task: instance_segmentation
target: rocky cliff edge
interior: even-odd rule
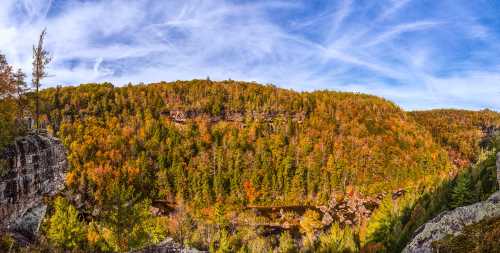
[[[5,149],[0,156],[0,194],[0,231],[16,232],[18,235],[22,235],[29,239],[36,235],[42,218],[45,214],[46,208],[43,199],[54,195],[60,191],[64,186],[64,174],[68,167],[65,148],[58,139],[45,135],[34,134],[17,138],[13,144]]]
[[[402,252],[409,253],[423,253],[432,252],[432,242],[442,239],[447,235],[456,235],[460,234],[465,226],[476,223],[488,218],[493,218],[500,217],[500,191],[493,194],[485,201],[480,202],[467,206],[460,207],[453,210],[443,212],[439,215],[423,225],[415,232],[416,236],[412,240],[405,248]],[[497,168],[497,181],[500,188],[500,151],[497,155],[497,160],[496,164]]]

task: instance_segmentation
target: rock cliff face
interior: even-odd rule
[[[245,118],[267,122],[272,122],[276,120],[285,120],[290,119],[294,122],[302,123],[306,117],[305,113],[272,112],[240,111],[242,112],[221,112],[219,116],[214,116],[210,114],[202,112],[194,111],[173,110],[169,111],[162,112],[162,115],[169,117],[173,121],[177,123],[184,123],[190,119],[193,119],[199,117],[208,119],[211,122],[227,121],[232,122],[239,122],[241,123],[245,121]]]
[[[28,135],[28,136],[17,138],[14,144],[4,150],[0,157],[3,162],[1,163],[0,174],[0,231],[15,231],[27,236],[32,236],[36,234],[41,220],[45,214],[46,206],[43,202],[44,197],[52,196],[61,190],[64,185],[64,173],[67,169],[66,151],[60,141],[52,137],[41,135]]]
[[[465,226],[476,223],[488,218],[500,217],[500,191],[498,191],[491,195],[486,201],[480,202],[467,206],[456,208],[456,209],[444,212],[439,215],[420,227],[416,232],[416,236],[412,240],[405,248],[403,252],[413,253],[414,252],[423,253],[432,252],[431,244],[435,241],[443,238],[447,235],[459,235]],[[500,187],[500,152],[497,155],[497,179]]]

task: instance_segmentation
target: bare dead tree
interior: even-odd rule
[[[39,37],[38,45],[33,47],[33,71],[32,75],[33,79],[32,80],[33,86],[36,90],[35,94],[36,104],[35,103],[36,110],[35,114],[36,128],[39,128],[39,89],[41,85],[40,81],[44,78],[48,76],[46,71],[46,67],[51,61],[51,57],[48,51],[45,50],[44,45],[44,41],[46,34],[46,29],[44,29]]]

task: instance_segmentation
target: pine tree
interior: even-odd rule
[[[214,211],[214,221],[216,225],[219,230],[223,230],[227,228],[229,226],[229,222],[225,216],[225,206],[221,203],[219,202],[215,204]]]
[[[152,241],[151,239],[161,237],[162,232],[154,222],[154,218],[149,211],[149,202],[145,200],[140,200],[139,195],[135,193],[134,189],[126,183],[126,181],[120,182],[112,182],[108,187],[107,193],[102,212],[102,218],[101,222],[104,227],[112,232],[112,237],[106,238],[108,244],[113,246],[116,251],[125,251],[142,246]]]
[[[222,229],[219,233],[220,237],[219,238],[219,246],[216,252],[219,253],[228,253],[233,252],[235,251],[231,249],[230,236],[228,232],[224,229]]]
[[[298,166],[300,167],[296,169],[295,174],[292,179],[291,182],[291,186],[289,190],[289,194],[291,202],[295,202],[301,200],[302,200],[305,192],[304,180],[305,176],[304,177],[305,172],[303,166]]]
[[[334,223],[328,232],[320,235],[319,239],[320,243],[318,251],[323,253],[346,252],[357,252],[357,248],[356,243],[354,231],[348,226],[341,228],[338,223]]]
[[[320,215],[317,211],[311,210],[307,210],[300,221],[300,226],[302,230],[306,236],[309,242],[313,242],[315,241],[315,237],[316,231],[322,227],[321,221],[320,219]]]
[[[472,185],[470,175],[467,173],[463,173],[457,177],[456,183],[452,190],[451,197],[451,207],[454,208],[472,203],[473,201]]]
[[[55,210],[54,214],[50,217],[49,221],[49,225],[47,233],[47,236],[50,242],[57,246],[62,248],[67,249],[81,248],[85,233],[85,227],[83,223],[78,219],[78,213],[76,209],[62,197],[58,197],[55,201],[55,205],[54,206]]]
[[[59,131],[60,125],[62,121],[62,115],[61,110],[62,112],[61,94],[61,87],[59,84],[56,88],[53,98],[51,102],[53,110],[52,114],[49,113],[48,116],[50,116],[50,120],[49,120],[52,126],[55,135]]]
[[[284,231],[284,232],[281,233],[279,240],[279,245],[278,252],[281,253],[293,253],[297,252],[297,249],[294,241],[292,237],[289,232]]]
[[[386,197],[380,205],[372,215],[370,219],[366,229],[367,237],[367,243],[382,243],[387,251],[397,244],[397,240],[401,227],[401,221],[399,215],[400,215],[397,203],[394,202],[391,197]]]
[[[174,231],[170,231],[174,236],[177,241],[183,246],[186,241],[190,238],[194,227],[194,223],[192,218],[184,203],[182,199],[178,199],[177,204],[176,210],[174,215],[172,215],[171,222],[171,226]]]

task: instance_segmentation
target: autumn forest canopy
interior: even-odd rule
[[[380,1],[326,0],[271,1],[224,0],[211,1],[29,0],[0,0],[0,253],[169,252],[262,253],[347,253],[482,252],[500,253],[500,52],[500,1],[441,0],[437,1],[384,0]]]
[[[69,171],[66,177],[66,196],[54,202],[51,218],[45,226],[49,240],[58,247],[69,249],[84,247],[100,251],[122,251],[158,242],[168,234],[189,245],[211,250],[227,248],[252,250],[245,245],[260,235],[245,237],[238,227],[242,220],[240,211],[248,207],[326,206],[334,199],[340,200],[354,196],[370,197],[390,195],[397,190],[419,193],[435,190],[437,186],[478,161],[480,153],[495,143],[493,133],[500,125],[500,114],[493,111],[440,110],[407,112],[395,104],[382,98],[364,94],[329,91],[300,92],[250,82],[198,80],[154,83],[116,87],[109,83],[50,88],[34,92],[26,91],[23,76],[13,74],[5,61],[0,89],[1,120],[0,147],[7,145],[14,137],[25,133],[24,120],[37,115],[41,127],[60,139],[68,151]],[[332,247],[328,243],[335,231],[340,231],[353,242],[344,248],[353,252],[372,242],[388,250],[398,248],[408,237],[388,242],[388,234],[377,238],[378,225],[357,224],[332,226],[328,232],[318,237],[317,231],[326,228],[316,225],[320,216],[314,208],[304,213],[299,225],[304,238],[300,247],[309,250]],[[293,248],[296,235],[283,233],[278,242],[261,240],[261,246],[273,248],[286,243]],[[170,218],[154,218],[147,209],[152,206],[176,210]],[[73,228],[62,227],[59,219],[65,219],[64,213],[70,214]],[[490,190],[490,186],[476,189],[478,199]],[[379,210],[398,210],[392,217],[403,215],[403,208],[388,208]],[[408,234],[415,228],[416,221],[403,230]],[[410,214],[418,201],[416,196],[408,209]],[[71,236],[61,238],[60,233],[68,230]],[[209,234],[209,239],[200,237],[202,233]],[[432,210],[442,210],[437,204]],[[270,219],[258,224],[274,222]]]

